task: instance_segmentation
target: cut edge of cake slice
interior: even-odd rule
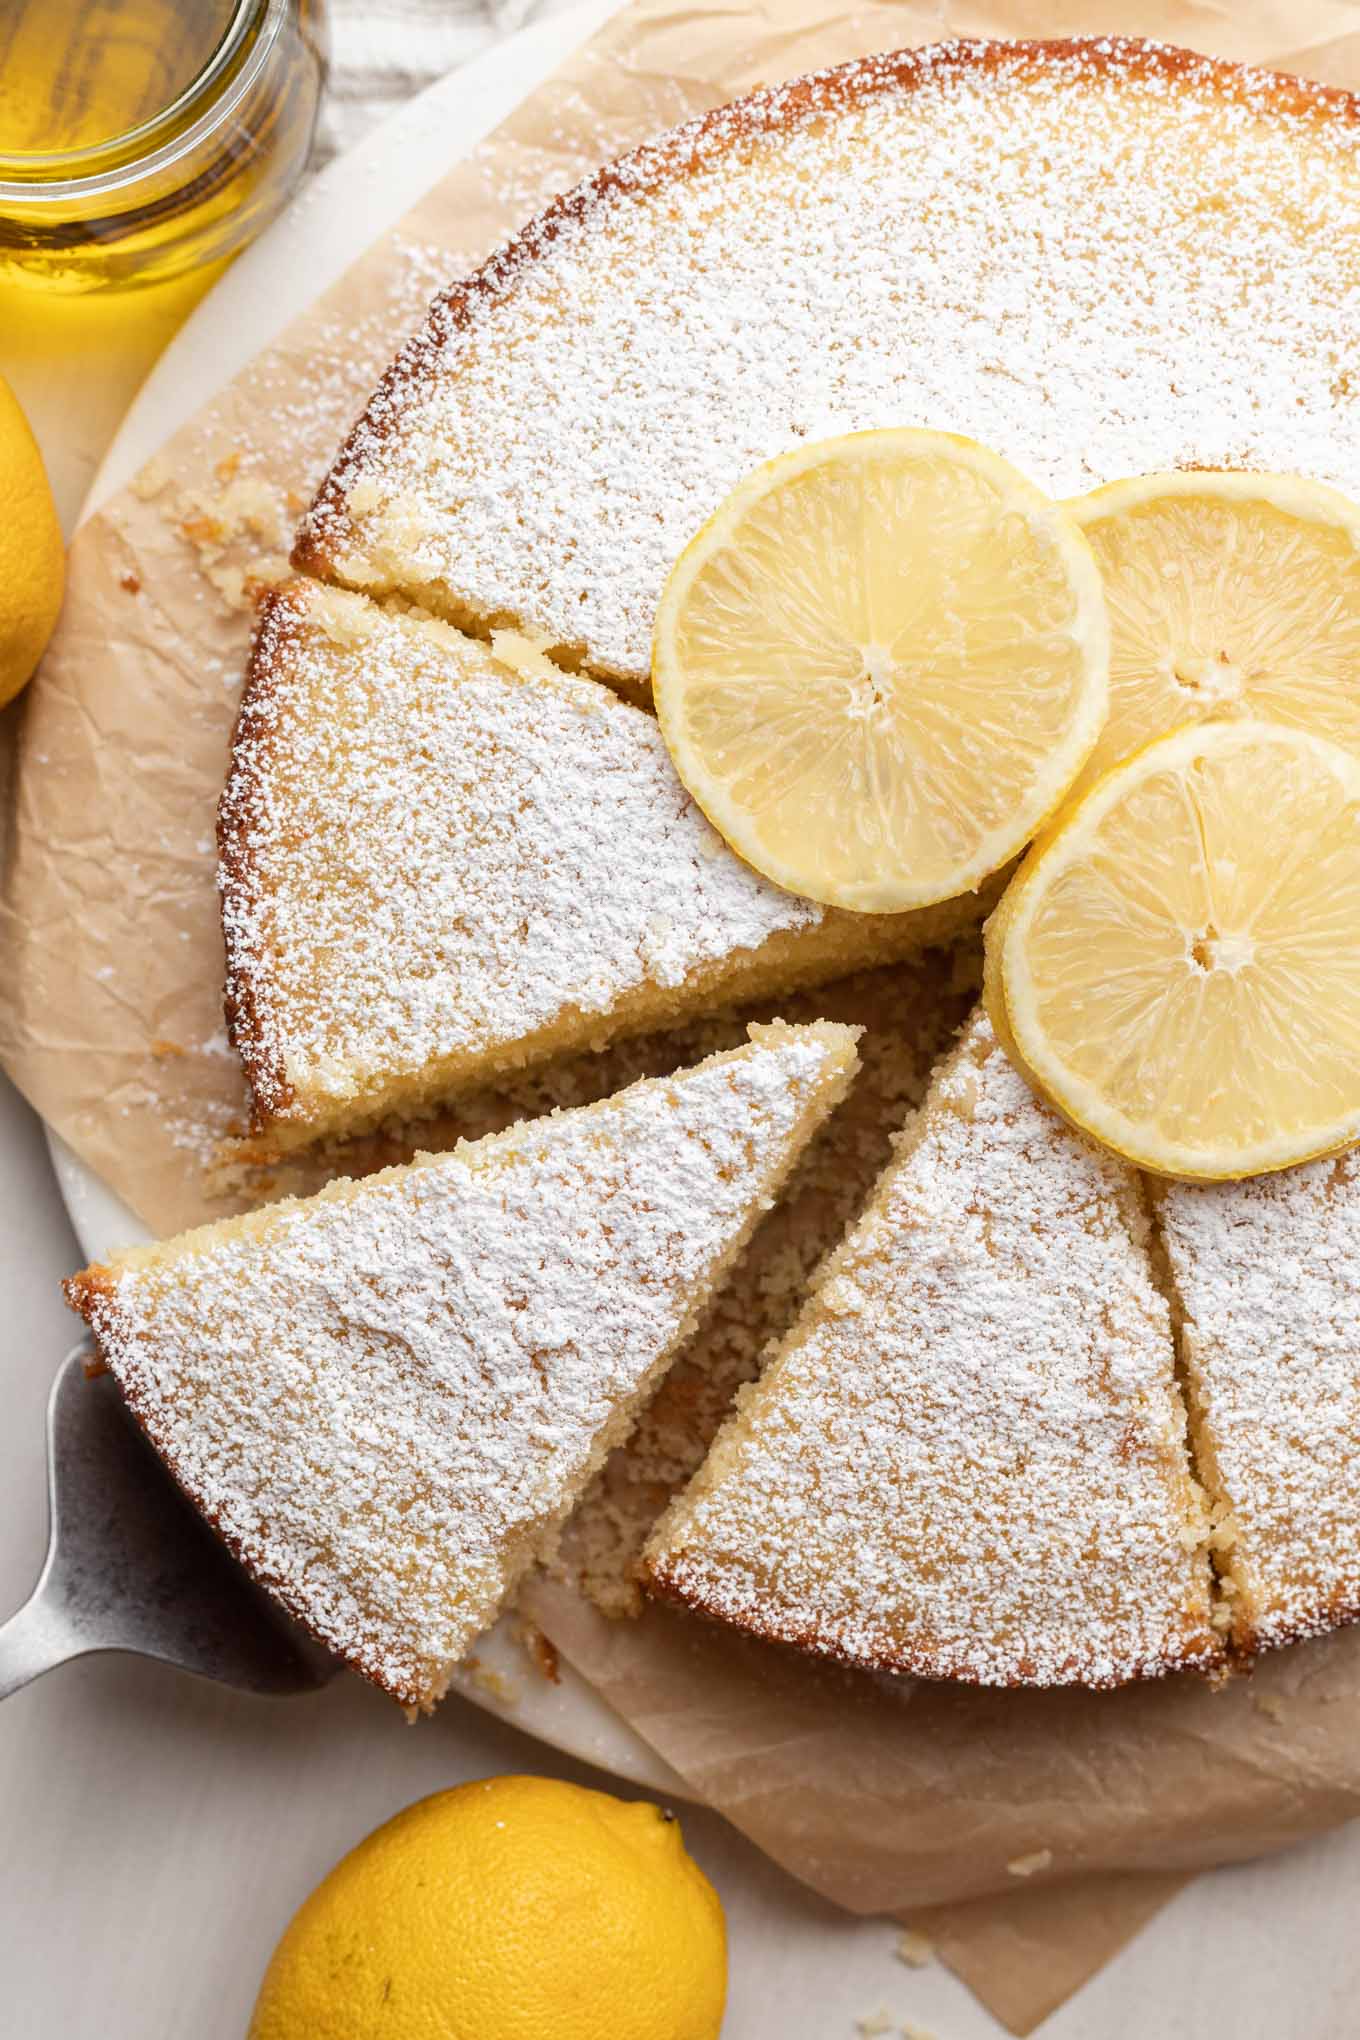
[[[809,1139],[844,1095],[857,1068],[856,1027],[753,1025],[748,1043],[680,1072],[358,1181],[340,1180],[312,1199],[288,1201],[90,1266],[63,1285],[136,1418],[177,1481],[247,1571],[319,1640],[411,1711],[429,1711],[444,1694],[456,1664],[543,1549],[689,1336]]]
[[[1177,1335],[1197,1468],[1211,1503],[1213,1556],[1219,1575],[1221,1627],[1241,1660],[1360,1620],[1360,1506],[1354,1474],[1360,1443],[1360,1160],[1349,1154],[1253,1179],[1213,1185],[1161,1182],[1152,1188],[1158,1246]]]
[[[1169,1317],[1148,1253],[1150,1223],[1138,1177],[1060,1121],[1034,1098],[978,1012],[941,1068],[865,1211],[825,1266],[799,1320],[739,1402],[696,1477],[661,1519],[643,1555],[644,1583],[655,1594],[760,1636],[859,1666],[986,1685],[1116,1685],[1189,1667],[1217,1672],[1226,1656],[1214,1619],[1209,1514],[1190,1462]]]
[[[267,601],[257,631],[217,825],[229,1031],[252,1089],[252,1131],[236,1157],[264,1162],[321,1139],[366,1132],[390,1116],[414,1120],[490,1079],[733,1003],[776,996],[948,940],[981,917],[995,887],[910,915],[860,915],[825,909],[779,889],[746,866],[717,835],[677,779],[655,719],[592,680],[565,676],[518,638],[492,649],[439,622],[384,608],[359,595],[298,580]]]

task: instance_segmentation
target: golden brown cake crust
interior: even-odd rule
[[[216,824],[219,889],[223,901],[251,890],[254,867],[252,841],[261,795],[262,767],[268,755],[269,695],[279,670],[302,637],[301,594],[294,586],[272,592],[263,603],[253,640],[229,752],[232,764],[220,802]],[[258,977],[229,916],[224,916],[225,973],[224,1010],[228,1037],[239,1056],[252,1092],[252,1126],[256,1130],[289,1108],[294,1096],[281,1057],[263,1020],[257,995]],[[248,747],[240,742],[245,729],[252,729],[255,739]]]
[[[1360,96],[1344,90],[1138,38],[1105,37],[1015,41],[956,40],[919,49],[872,55],[766,88],[717,108],[614,160],[556,199],[471,275],[446,289],[433,303],[424,328],[407,342],[389,367],[322,483],[297,538],[291,560],[299,571],[330,579],[349,541],[345,475],[363,445],[387,440],[429,376],[441,342],[472,321],[481,305],[503,296],[569,224],[584,220],[615,192],[641,193],[685,180],[720,149],[733,150],[753,136],[778,132],[884,94],[905,93],[948,69],[982,73],[1033,65],[1037,73],[1077,63],[1102,73],[1208,85],[1223,99],[1262,114],[1353,124],[1360,118]]]
[[[756,1615],[745,1615],[740,1624],[741,1633],[857,1669],[1007,1690],[1063,1685],[1067,1675],[1062,1668],[1041,1668],[1036,1660],[1020,1658],[1011,1674],[980,1674],[976,1665],[966,1659],[953,1660],[917,1647],[908,1658],[895,1651],[845,1647],[810,1626],[779,1620],[769,1608]],[[1154,1679],[1187,1670],[1212,1673],[1220,1669],[1216,1660],[1207,1659],[1202,1645],[1188,1644],[1182,1653],[1167,1648],[1156,1659],[1105,1679],[1085,1668],[1071,1681],[1089,1690],[1116,1689],[1134,1681]],[[651,1598],[678,1606],[731,1629],[734,1621],[718,1601],[685,1587],[653,1564],[645,1568],[645,1587]]]

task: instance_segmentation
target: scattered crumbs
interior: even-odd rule
[[[553,1685],[560,1684],[560,1657],[556,1645],[532,1622],[524,1620],[519,1627],[520,1640],[531,1663],[542,1678]]]
[[[465,1682],[474,1686],[489,1698],[506,1707],[517,1707],[521,1698],[520,1687],[497,1669],[484,1663],[475,1653],[464,1659],[461,1669]]]
[[[855,2023],[856,2031],[867,2040],[878,2040],[878,2036],[889,2034],[895,2030],[896,2021],[884,2006],[879,2008],[858,2018]]]
[[[1015,1877],[1026,1878],[1048,1869],[1053,1861],[1053,1851],[1047,1847],[1021,1856],[1008,1862],[1007,1867],[1008,1873]]]
[[[139,576],[134,572],[129,570],[121,574],[119,578],[119,587],[129,594],[135,595],[141,592],[142,583]]]
[[[165,1038],[155,1037],[150,1041],[150,1052],[158,1060],[186,1057],[188,1050],[181,1044]]]
[[[1256,1710],[1277,1724],[1283,1723],[1286,1718],[1286,1710],[1283,1703],[1276,1695],[1260,1692],[1252,1692],[1252,1704]]]
[[[936,2040],[935,2032],[910,2021],[904,2022],[900,2030],[904,2040]]]
[[[923,1968],[933,1960],[935,1946],[929,1937],[915,1930],[907,1929],[902,1932],[898,1939],[895,1952],[899,1960],[911,1968]]]
[[[167,487],[172,477],[168,464],[158,455],[144,466],[130,484],[131,493],[144,502],[152,500]]]

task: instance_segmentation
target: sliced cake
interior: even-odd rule
[[[1352,1153],[1257,1179],[1211,1186],[1167,1183],[1159,1189],[1156,1207],[1180,1328],[1200,1476],[1216,1504],[1218,1560],[1234,1644],[1244,1652],[1280,1645],[1360,1617],[1360,1156]]]
[[[442,624],[387,612],[353,594],[297,582],[270,602],[258,633],[218,824],[229,1024],[252,1087],[256,1152],[270,1156],[328,1134],[357,1132],[390,1114],[415,1115],[491,1075],[734,1001],[755,999],[906,954],[977,919],[985,894],[912,915],[867,916],[827,910],[772,886],[727,848],[679,783],[655,720],[602,687],[517,653],[519,668]]]
[[[805,440],[886,424],[960,431],[1003,454],[1054,495],[1074,495],[1119,476],[1189,465],[1304,472],[1360,495],[1360,380],[1353,371],[1354,298],[1360,283],[1360,179],[1353,96],[1167,48],[1105,38],[1049,44],[965,43],[877,56],[767,89],[678,129],[606,168],[551,206],[474,276],[446,292],[387,374],[323,485],[294,557],[308,572],[377,592],[397,592],[477,632],[509,621],[630,690],[646,687],[657,598],[674,560],[728,491],[757,464]]]
[[[843,1095],[855,1068],[855,1029],[828,1024],[753,1028],[750,1043],[666,1079],[646,1080],[600,1103],[519,1125],[470,1145],[116,1257],[66,1285],[137,1418],[191,1498],[255,1577],[324,1642],[409,1708],[430,1708],[444,1693],[452,1668],[567,1511],[678,1350],[810,1136]]]
[[[867,1666],[994,1685],[1113,1684],[1221,1658],[1212,1618],[1208,1511],[1190,1470],[1168,1310],[1150,1272],[1147,1216],[1136,1176],[1039,1105],[979,1015],[971,1020],[874,1195],[759,1382],[746,1391],[695,1480],[662,1519],[643,1561],[653,1590],[759,1635]]]

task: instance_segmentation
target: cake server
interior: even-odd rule
[[[87,1374],[94,1356],[82,1345],[69,1354],[57,1374],[48,1406],[49,1546],[40,1577],[29,1600],[0,1629],[0,1700],[65,1660],[104,1650],[130,1651],[253,1693],[281,1695],[318,1689],[342,1669],[339,1661],[315,1644],[256,1588],[174,1484],[126,1410],[112,1376]]]

